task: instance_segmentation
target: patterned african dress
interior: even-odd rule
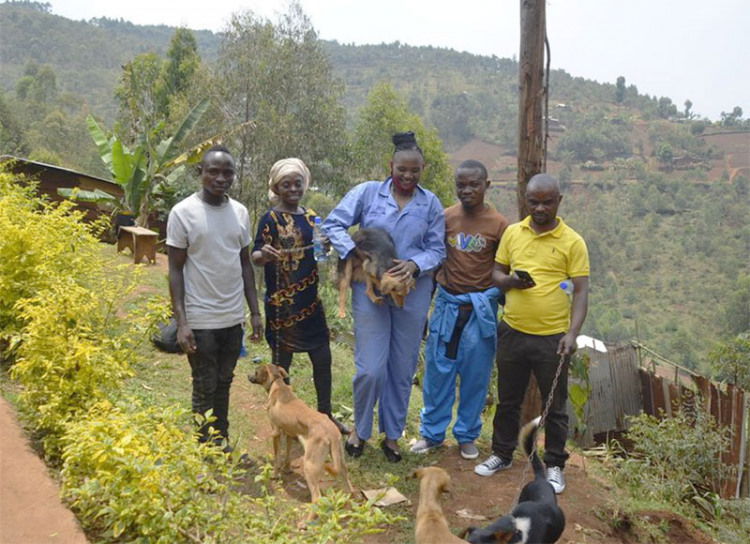
[[[253,251],[260,250],[266,243],[282,251],[282,259],[264,265],[266,291],[265,295],[266,336],[269,346],[291,352],[309,352],[329,341],[329,333],[322,304],[318,295],[318,271],[312,248],[302,249],[312,244],[314,218],[318,215],[314,211],[303,208],[303,213],[294,214],[272,210],[265,213],[259,223]]]

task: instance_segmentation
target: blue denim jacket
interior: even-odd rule
[[[437,197],[431,192],[418,186],[411,201],[401,211],[391,193],[391,177],[384,182],[376,181],[364,182],[351,189],[325,220],[322,225],[322,229],[341,258],[345,258],[355,246],[347,230],[358,223],[361,228],[381,228],[389,232],[395,243],[397,255],[401,259],[414,261],[423,274],[436,268],[445,257],[445,224],[443,207]]]

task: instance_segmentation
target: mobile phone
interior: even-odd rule
[[[514,272],[518,278],[519,278],[524,281],[529,282],[533,284],[535,283],[532,277],[531,276],[527,271],[523,270],[514,270]]]

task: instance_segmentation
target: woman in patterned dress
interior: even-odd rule
[[[304,162],[296,158],[287,158],[276,162],[271,169],[268,185],[272,208],[263,215],[259,223],[252,255],[253,264],[264,265],[266,290],[265,295],[266,337],[272,352],[273,362],[289,372],[294,353],[307,352],[313,367],[313,379],[316,391],[318,411],[327,414],[344,434],[350,431],[345,425],[333,418],[331,411],[331,355],[328,329],[322,304],[318,294],[318,271],[312,248],[313,226],[317,214],[312,210],[300,206],[300,202],[310,183],[310,172]]]

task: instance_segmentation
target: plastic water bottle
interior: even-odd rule
[[[561,289],[564,291],[569,298],[573,295],[574,291],[574,287],[573,283],[571,279],[567,279],[559,283]]]
[[[315,217],[313,231],[313,253],[315,261],[320,262],[327,261],[328,257],[321,230],[321,217]]]

